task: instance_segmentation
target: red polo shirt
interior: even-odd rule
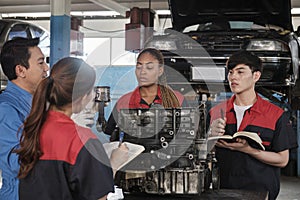
[[[117,105],[117,110],[129,108],[149,108],[154,104],[162,104],[162,99],[160,87],[158,87],[157,91],[157,95],[152,104],[149,105],[142,99],[139,88],[138,86],[135,90],[124,95],[118,100]],[[181,106],[184,100],[184,96],[180,93],[178,91],[174,91],[175,94],[179,101],[179,102]]]
[[[162,99],[160,87],[158,87],[157,91],[157,95],[153,102],[149,104],[142,99],[139,88],[138,86],[135,90],[124,95],[119,99],[114,107],[112,112],[108,120],[108,122],[106,128],[104,132],[109,135],[111,135],[115,129],[117,124],[118,118],[118,114],[120,110],[120,109],[137,108],[145,109],[149,108],[153,105],[157,104],[161,105],[162,103]],[[184,96],[180,93],[178,91],[174,91],[175,94],[181,106],[185,104]]]

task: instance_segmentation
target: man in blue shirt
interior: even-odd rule
[[[47,76],[47,71],[49,70],[49,66],[45,63],[45,59],[44,55],[38,46],[39,42],[39,38],[32,39],[16,38],[5,43],[2,49],[0,59],[3,72],[9,80],[5,91],[0,94],[0,168],[2,171],[2,180],[3,184],[0,190],[0,199],[18,200],[18,188],[19,182],[17,178],[19,167],[17,154],[13,153],[14,149],[19,147],[19,142],[21,134],[21,127],[31,108],[32,95],[40,81]]]

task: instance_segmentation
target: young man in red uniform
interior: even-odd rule
[[[296,137],[288,117],[284,110],[273,104],[265,100],[255,92],[255,85],[261,76],[262,66],[261,60],[252,53],[245,51],[241,51],[232,55],[227,62],[228,76],[229,85],[234,95],[228,100],[212,108],[209,113],[211,119],[210,134],[213,135],[233,134],[238,131],[247,131],[257,133],[262,140],[266,151],[252,148],[245,139],[238,138],[235,142],[229,143],[223,140],[219,140],[216,144],[216,155],[220,171],[220,188],[266,191],[269,199],[276,199],[280,189],[280,168],[286,166],[289,160],[289,149],[297,147]]]

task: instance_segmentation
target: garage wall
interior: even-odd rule
[[[125,24],[129,23],[129,19],[106,19],[98,20],[92,19],[94,20],[84,20],[83,25],[80,29],[84,34],[84,54],[83,58],[87,60],[91,64],[96,66],[103,65],[134,65],[136,57],[136,54],[126,51],[125,50]],[[154,25],[155,30],[160,31],[164,29],[172,26],[170,18],[163,18],[165,19],[156,20]],[[50,30],[50,24],[49,20],[40,20],[36,21],[30,21],[43,27],[48,30]],[[300,17],[293,17],[293,24],[295,31],[299,25],[300,27]]]
[[[297,27],[300,26],[300,17],[293,17],[292,21],[293,19],[293,24],[294,30],[297,30]]]

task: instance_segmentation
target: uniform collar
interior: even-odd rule
[[[52,119],[56,119],[57,121],[61,121],[66,123],[67,122],[73,122],[71,118],[63,113],[52,110],[49,110],[48,113],[48,117]]]
[[[148,105],[142,98],[140,92],[140,87],[138,87],[133,91],[132,96],[130,101],[133,102],[134,102],[135,105],[145,104]],[[153,102],[154,103],[161,104],[162,100],[160,87],[157,87],[157,94]]]
[[[251,111],[250,110],[255,112],[260,113],[262,112],[260,108],[263,107],[263,100],[256,92],[256,97],[257,101],[247,110]],[[227,107],[226,111],[229,112],[234,110],[234,100],[236,99],[236,95],[233,95],[229,100],[227,103]]]
[[[32,94],[25,90],[20,87],[14,83],[10,81],[9,80],[7,86],[5,90],[8,90],[13,93],[17,94],[21,94],[25,96],[26,98],[30,98],[31,100]]]

